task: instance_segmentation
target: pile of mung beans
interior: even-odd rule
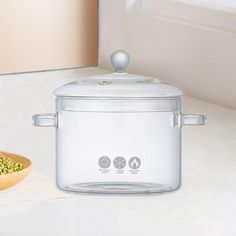
[[[8,174],[11,173],[19,171],[23,169],[23,164],[21,163],[16,162],[8,158],[4,157],[0,157],[0,175]]]

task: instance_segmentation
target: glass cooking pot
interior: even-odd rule
[[[111,64],[115,73],[83,78],[63,86],[55,90],[56,102],[56,114],[33,115],[33,125],[43,127],[52,126],[56,127],[56,156],[57,162],[56,167],[58,187],[64,190],[91,193],[149,193],[175,190],[180,186],[181,172],[181,126],[186,125],[205,125],[205,115],[181,114],[181,99],[184,94],[182,90],[168,83],[155,78],[125,73],[129,63],[129,55],[123,51],[116,51],[111,56]]]

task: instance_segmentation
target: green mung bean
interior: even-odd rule
[[[11,173],[19,171],[23,169],[23,164],[21,163],[16,162],[8,158],[4,157],[0,157],[0,175],[8,174]]]

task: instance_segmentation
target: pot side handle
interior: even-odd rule
[[[32,122],[34,126],[41,127],[56,127],[57,125],[57,116],[56,114],[48,113],[46,114],[36,114],[32,116]]]
[[[207,117],[205,115],[195,114],[182,114],[181,119],[181,120],[182,125],[205,125],[206,123]]]

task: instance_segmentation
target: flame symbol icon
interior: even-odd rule
[[[141,164],[141,160],[137,157],[133,157],[129,160],[129,164],[130,168],[134,169],[138,169],[139,168]]]

